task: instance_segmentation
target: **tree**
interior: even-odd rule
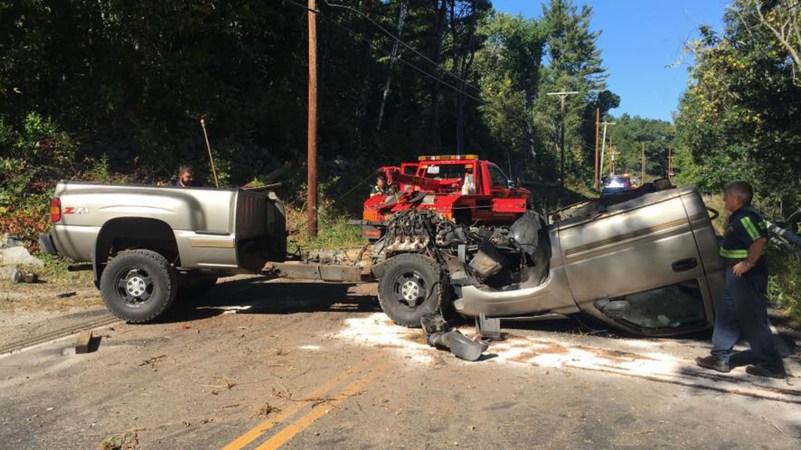
[[[552,0],[547,6],[543,4],[543,20],[547,28],[546,49],[548,63],[543,73],[534,118],[538,133],[539,160],[538,164],[546,178],[556,179],[556,155],[560,115],[558,102],[543,94],[564,89],[578,91],[578,95],[567,97],[565,134],[568,151],[566,165],[576,178],[588,184],[592,178],[593,166],[585,163],[594,159],[594,146],[589,144],[594,141],[594,127],[587,124],[594,124],[594,105],[599,103],[599,91],[604,91],[606,74],[596,42],[600,32],[589,31],[592,9],[585,5],[579,11],[570,0]],[[609,105],[615,104],[614,94],[604,94]]]
[[[770,30],[776,40],[788,54],[793,63],[793,79],[796,84],[801,85],[801,4],[796,0],[773,0],[767,1],[749,0],[743,3],[743,9],[756,17],[759,25]],[[741,21],[745,27],[749,27],[751,21],[743,17]]]
[[[688,44],[695,55],[696,64],[690,69],[691,83],[682,98],[676,122],[679,153],[677,162],[681,181],[692,182],[709,191],[719,190],[725,182],[735,179],[745,179],[751,182],[763,200],[772,205],[797,206],[801,201],[801,108],[801,87],[793,82],[794,70],[787,50],[768,27],[761,26],[755,4],[748,0],[735,0],[724,16],[726,28],[720,36],[703,26],[701,30],[701,38]]]
[[[665,121],[643,118],[624,114],[619,117],[611,117],[607,120],[615,121],[616,125],[608,129],[608,135],[614,144],[616,161],[615,166],[618,173],[627,172],[639,176],[641,169],[641,159],[643,144],[645,148],[646,164],[646,174],[655,177],[662,177],[666,175],[667,169],[667,160],[669,149],[673,144],[675,133],[673,125]],[[608,167],[610,161],[606,160],[601,167]]]
[[[500,12],[489,17],[482,25],[480,32],[488,36],[487,42],[477,56],[477,67],[482,76],[481,82],[482,96],[486,103],[479,108],[498,149],[503,149],[505,155],[494,156],[500,161],[508,160],[510,167],[512,159],[516,162],[523,161],[524,168],[535,154],[534,146],[535,142],[533,123],[533,107],[538,95],[538,90],[545,37],[545,30],[540,21],[511,16]]]

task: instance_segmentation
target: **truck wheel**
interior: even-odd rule
[[[161,317],[172,305],[176,297],[177,277],[174,269],[164,257],[158,253],[150,250],[130,250],[121,253],[113,259],[103,271],[100,282],[101,295],[108,309],[117,317],[130,323],[146,323]]]
[[[443,302],[442,290],[442,271],[436,262],[424,256],[417,254],[402,254],[388,259],[383,275],[379,281],[378,292],[379,302],[384,312],[397,324],[412,328],[419,328],[421,317],[439,312]]]

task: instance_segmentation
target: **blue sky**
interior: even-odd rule
[[[603,30],[597,43],[609,75],[607,80],[608,88],[621,97],[620,107],[610,112],[617,116],[626,113],[648,118],[672,121],[671,112],[677,110],[680,96],[687,86],[688,66],[692,61],[690,55],[683,55],[683,42],[698,36],[698,25],[708,25],[720,32],[722,28],[724,10],[730,0],[573,0],[573,4],[579,7],[585,3],[592,8],[591,30]],[[494,9],[514,15],[521,14],[525,17],[542,17],[541,1],[525,0],[492,0]]]

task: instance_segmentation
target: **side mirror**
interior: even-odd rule
[[[509,179],[508,181],[507,179],[507,185],[508,189],[517,189],[518,187],[516,181],[514,180]]]

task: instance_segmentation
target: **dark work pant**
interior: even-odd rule
[[[778,368],[782,366],[781,358],[775,347],[772,335],[767,322],[766,294],[768,275],[745,275],[739,278],[734,274],[731,268],[726,268],[726,285],[721,302],[716,311],[716,316],[712,341],[713,345],[712,354],[717,355],[727,361],[731,355],[733,347],[742,336],[747,340],[754,354],[754,362],[770,368]]]

